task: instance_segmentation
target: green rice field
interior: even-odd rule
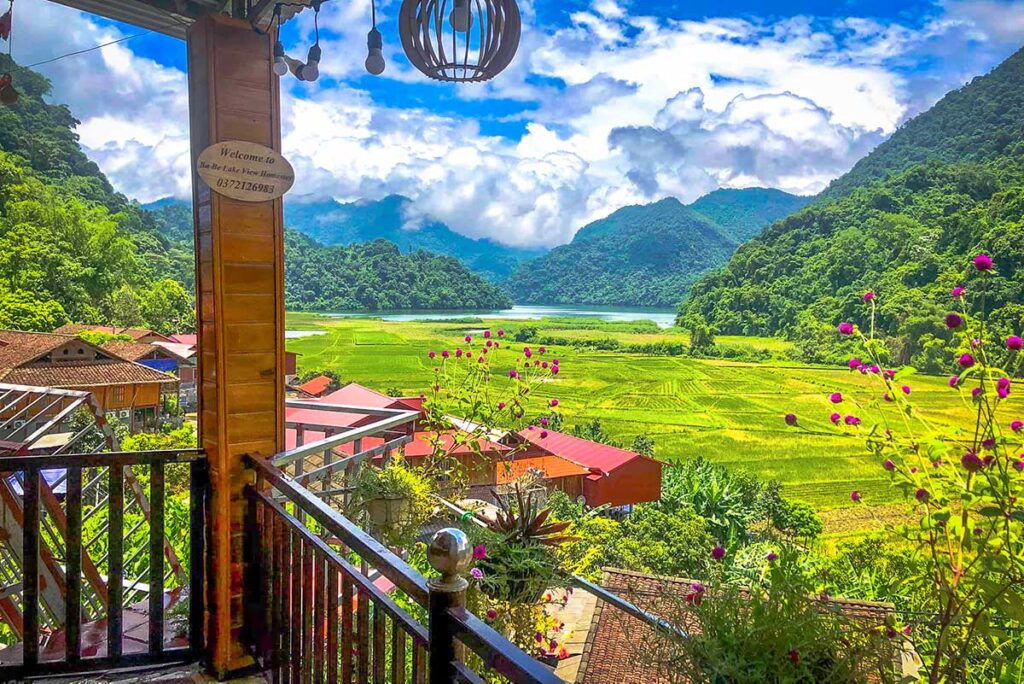
[[[608,432],[627,443],[638,433],[655,439],[657,458],[672,462],[703,456],[717,462],[782,482],[787,496],[808,501],[820,510],[831,534],[853,533],[880,524],[878,516],[892,518],[897,497],[879,465],[865,452],[862,437],[833,427],[827,418],[833,409],[826,396],[837,390],[851,397],[878,396],[877,379],[840,369],[808,366],[786,360],[787,342],[775,339],[720,337],[718,345],[768,350],[773,358],[759,363],[579,350],[565,343],[551,348],[561,361],[562,374],[541,389],[544,398],[557,397],[567,426],[599,418]],[[345,382],[354,381],[382,391],[393,388],[417,394],[428,386],[432,365],[426,352],[456,347],[466,333],[485,327],[475,322],[388,322],[370,319],[324,318],[309,314],[288,314],[288,330],[319,329],[326,334],[288,340],[288,349],[299,353],[299,369],[335,369]],[[685,333],[625,323],[582,323],[578,320],[546,319],[526,324],[538,328],[538,336],[566,340],[615,339],[623,343],[686,341]],[[966,409],[943,378],[916,376],[909,380],[917,408],[938,426],[966,416]],[[851,510],[850,491],[858,489],[874,510]],[[488,327],[515,331],[523,321],[488,322]],[[786,426],[782,417],[791,411],[800,418],[797,428]],[[859,410],[866,423],[873,410]]]

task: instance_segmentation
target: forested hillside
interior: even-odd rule
[[[987,295],[988,308],[994,310],[993,324],[1003,329],[1019,331],[1024,320],[1024,145],[1021,132],[1024,104],[1020,89],[1024,52],[1020,52],[987,76],[944,99],[862,162],[813,205],[777,223],[738,250],[726,267],[705,277],[694,287],[679,313],[703,316],[718,332],[761,335],[782,334],[799,341],[807,360],[836,359],[834,325],[840,320],[864,321],[862,293],[870,288],[878,294],[879,315],[876,323],[888,341],[895,359],[929,370],[945,370],[942,352],[949,352],[951,334],[941,326],[942,314],[950,310],[950,289],[960,282],[973,254],[984,252],[994,257],[998,271]],[[960,156],[972,161],[956,163],[947,160]],[[883,181],[869,181],[880,174],[888,177]]]
[[[6,56],[0,55],[0,72],[11,72],[22,96],[14,106],[0,106],[0,327],[48,331],[68,321],[149,327],[166,332],[194,329],[192,218],[188,204],[169,202],[147,211],[113,190],[106,178],[79,148],[75,119],[65,106],[47,104],[51,86],[44,77],[13,64]],[[451,309],[504,306],[509,299],[454,260],[423,253],[401,256],[396,248],[378,243],[346,249],[328,249],[290,235],[286,264],[289,305],[300,308],[377,310],[412,306]]]
[[[772,221],[804,206],[809,199],[774,190],[756,188],[739,190],[717,190],[686,207],[672,197],[652,204],[625,207],[580,229],[569,244],[558,247],[545,256],[521,265],[505,285],[516,302],[534,304],[580,304],[646,306],[675,306],[702,273],[725,262],[738,245]]]
[[[394,244],[383,239],[347,246],[324,247],[299,232],[289,229],[286,233],[286,307],[290,310],[338,311],[379,311],[391,309],[485,309],[510,307],[512,302],[497,287],[471,272],[455,258],[437,255],[422,250],[404,253]]]

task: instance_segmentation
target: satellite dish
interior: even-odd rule
[[[586,500],[585,496],[581,495],[578,495],[576,499],[576,503],[582,505],[586,505]]]

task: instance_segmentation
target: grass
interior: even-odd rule
[[[854,532],[878,525],[867,513],[842,512],[851,506],[850,492],[856,489],[890,519],[899,496],[878,464],[865,451],[862,437],[837,431],[827,419],[834,407],[825,398],[833,390],[860,397],[879,394],[871,378],[839,369],[800,365],[784,358],[789,345],[783,340],[756,338],[720,338],[720,344],[771,352],[772,361],[753,363],[577,350],[560,344],[552,348],[564,368],[557,381],[542,389],[545,398],[557,395],[567,426],[599,419],[608,432],[626,444],[638,433],[654,438],[658,458],[678,462],[701,455],[728,466],[782,482],[788,496],[810,502],[824,513],[832,533]],[[467,330],[479,330],[481,324],[438,322],[388,322],[364,319],[327,319],[308,314],[288,314],[288,329],[324,328],[329,334],[289,340],[288,349],[298,352],[300,369],[335,369],[345,381],[354,381],[382,391],[391,388],[417,394],[428,385],[432,366],[425,352],[455,347]],[[515,330],[525,325],[537,328],[540,335],[572,340],[614,338],[622,342],[686,340],[684,332],[623,323],[605,324],[546,318],[543,322],[491,321],[489,327]],[[941,378],[915,376],[912,381],[915,405],[935,423],[944,424],[966,416],[966,410]],[[800,417],[797,429],[786,426],[782,417],[790,411]],[[865,419],[875,412],[864,409],[858,411]]]

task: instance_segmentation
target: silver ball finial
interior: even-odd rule
[[[472,561],[472,551],[468,537],[463,531],[456,528],[445,528],[436,532],[432,537],[427,549],[427,559],[432,568],[440,572],[445,580],[456,577],[468,569]]]

